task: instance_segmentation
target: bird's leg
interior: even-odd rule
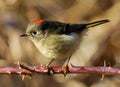
[[[46,63],[46,69],[48,69],[50,65],[51,63],[52,65],[52,62],[56,59],[52,59],[47,65]]]
[[[64,76],[68,75],[67,74],[67,71],[70,71],[68,69],[68,65],[71,58],[71,55],[67,60],[62,66]]]
[[[45,67],[48,71],[48,75],[50,76],[51,75],[51,71],[53,71],[50,66],[51,64],[55,59],[52,59],[48,64],[47,63]]]

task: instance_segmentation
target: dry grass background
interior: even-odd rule
[[[119,66],[120,58],[120,0],[0,0],[0,66],[7,66],[14,65],[15,61],[19,61],[28,65],[36,65],[45,64],[48,62],[44,56],[37,51],[37,50],[31,42],[26,38],[20,38],[20,34],[24,33],[28,23],[36,19],[40,19],[53,20],[64,22],[75,23],[83,23],[90,22],[103,19],[108,19],[112,22],[99,26],[95,27],[88,31],[87,36],[84,36],[82,41],[77,51],[72,57],[70,62],[74,65],[91,66],[103,66],[103,61],[105,60],[111,64],[111,66]],[[15,75],[0,75],[0,87],[74,87],[119,87],[120,85],[120,76],[106,76],[103,81],[100,81],[101,75],[86,75],[80,74],[78,75],[69,75],[64,79],[62,75],[48,76],[43,76],[41,75],[37,76],[33,76],[31,80],[29,78],[25,78],[25,80],[21,81],[21,76]]]

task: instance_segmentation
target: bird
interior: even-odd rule
[[[39,20],[35,20],[28,24],[28,26],[26,30],[26,33],[22,34],[21,37],[28,37],[34,44],[38,50],[40,52],[47,57],[45,58],[51,60],[51,62],[47,65],[49,66],[52,62],[54,60],[66,59],[66,60],[72,56],[75,52],[77,50],[82,38],[86,33],[89,29],[89,28],[97,26],[105,23],[110,22],[108,19],[101,20],[89,23],[81,23],[83,24],[76,23],[78,24],[72,23],[74,24],[60,22],[58,21],[54,21],[38,19]]]

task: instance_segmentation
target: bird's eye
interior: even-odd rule
[[[35,35],[37,34],[37,31],[34,31],[30,34]]]

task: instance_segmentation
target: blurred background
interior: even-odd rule
[[[109,19],[111,22],[90,29],[87,33],[83,38],[77,51],[72,57],[70,61],[73,65],[86,66],[103,66],[103,62],[106,61],[107,66],[118,67],[119,67],[120,57],[120,0],[0,0],[0,66],[15,66],[15,62],[20,61],[18,62],[23,63],[27,65],[34,65],[47,64],[48,62],[45,56],[38,52],[33,43],[26,38],[21,38],[20,35],[24,33],[29,22],[30,22],[36,19],[40,19],[51,20],[69,23],[86,23],[104,19]],[[21,76],[17,75],[2,75],[1,73],[0,78],[0,87],[41,87],[74,87],[119,87],[120,85],[120,76],[116,75],[112,76],[105,76],[104,80],[100,81],[101,77],[101,75],[90,75],[92,74],[85,75],[81,74],[75,75],[67,75],[64,79],[63,75],[57,75],[49,76],[37,75],[32,77],[32,79],[27,78],[27,77],[23,80],[22,81]],[[55,65],[59,64],[56,60]]]

